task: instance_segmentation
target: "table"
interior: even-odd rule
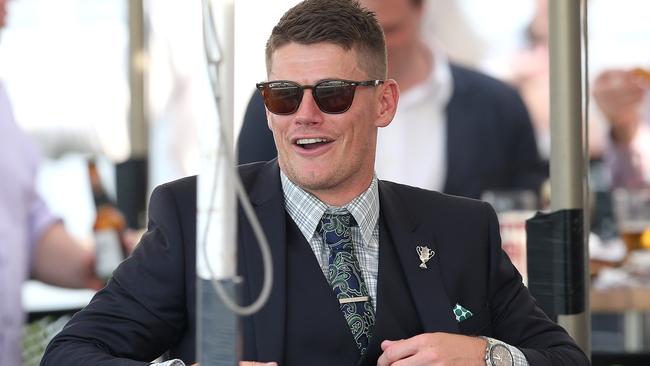
[[[95,290],[85,289],[70,289],[52,286],[46,284],[40,281],[30,280],[23,285],[22,294],[22,301],[25,312],[30,313],[43,313],[79,310],[88,304],[95,293]]]
[[[590,293],[590,306],[592,314],[609,314],[613,313],[622,314],[623,318],[623,347],[625,352],[639,352],[644,351],[644,341],[646,334],[644,323],[644,313],[650,313],[650,287],[617,287],[619,288],[601,289],[592,289]]]

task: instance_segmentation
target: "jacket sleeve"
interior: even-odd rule
[[[183,243],[178,209],[170,189],[162,185],[153,192],[150,203],[148,230],[132,255],[117,268],[107,286],[96,294],[90,303],[73,317],[64,328],[49,344],[41,364],[45,366],[54,365],[146,365],[162,354],[174,343],[187,325],[184,282],[184,246],[194,243]]]
[[[516,347],[522,351],[531,366],[542,365],[556,366],[563,365],[590,365],[589,360],[563,328],[551,321],[543,311],[537,305],[527,288],[523,285],[521,277],[501,248],[498,220],[494,211],[489,205],[485,204],[488,219],[490,262],[488,284],[488,299],[492,315],[493,337]]]
[[[544,165],[540,157],[533,125],[526,107],[518,92],[514,90],[508,90],[507,99],[502,101],[504,105],[504,118],[509,120],[506,124],[512,129],[509,150],[509,155],[511,159],[511,167],[513,174],[511,184],[513,188],[528,189],[538,194],[541,185],[548,176],[548,170]]]

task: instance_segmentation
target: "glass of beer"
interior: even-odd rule
[[[631,190],[618,188],[613,193],[613,204],[616,218],[621,237],[625,243],[629,252],[642,249],[650,249],[650,189],[639,189]]]

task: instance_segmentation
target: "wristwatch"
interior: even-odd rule
[[[486,366],[514,366],[514,360],[512,354],[506,345],[502,343],[487,337],[485,337],[487,344],[485,356]]]

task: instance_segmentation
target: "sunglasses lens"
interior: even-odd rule
[[[293,114],[298,108],[302,98],[302,89],[296,85],[284,82],[280,82],[278,83],[270,83],[261,91],[264,98],[265,104],[269,111],[275,114]]]
[[[320,83],[315,87],[314,94],[317,104],[322,111],[328,113],[343,113],[349,109],[354,99],[355,87],[344,81],[335,80],[331,80]]]

